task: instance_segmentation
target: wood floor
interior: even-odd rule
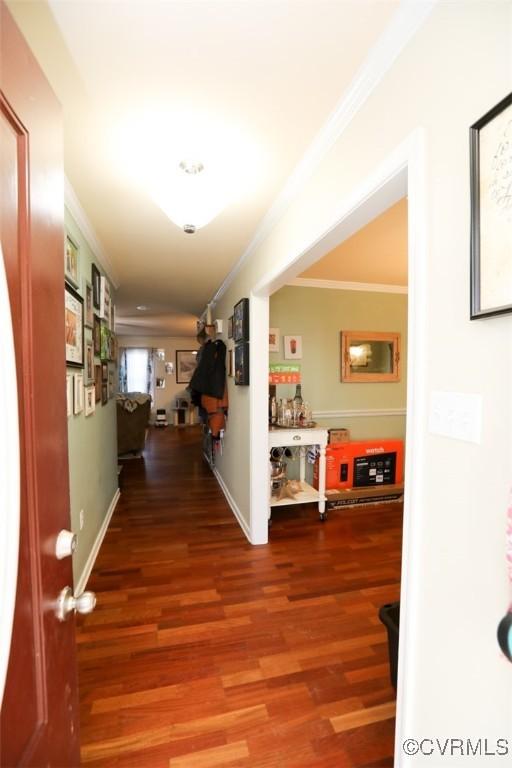
[[[377,617],[379,605],[398,599],[401,543],[401,505],[397,503],[330,512],[328,522],[320,524],[315,506],[282,508],[274,513],[269,546],[253,547],[246,541],[201,453],[198,429],[152,429],[143,460],[124,461],[121,497],[88,585],[98,595],[95,613],[80,618],[78,636],[81,707],[82,763],[89,768],[208,768],[216,766],[274,768],[385,768],[393,765],[394,693],[389,682],[387,636]]]

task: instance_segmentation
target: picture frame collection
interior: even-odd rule
[[[115,332],[115,306],[113,302],[111,287],[107,277],[102,274],[96,264],[92,262],[90,280],[84,277],[81,282],[80,257],[80,248],[78,243],[71,235],[66,234],[64,254],[65,327],[67,416],[77,415],[83,412],[87,418],[95,413],[97,403],[104,405],[115,396],[115,369],[112,364],[117,367],[118,344]]]
[[[229,360],[229,365],[234,374],[235,385],[240,386],[248,386],[250,382],[249,361],[249,299],[243,297],[234,307],[233,316],[228,319],[228,339],[231,331],[234,345],[233,361]]]

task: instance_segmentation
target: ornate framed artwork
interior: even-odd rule
[[[82,297],[72,288],[66,284],[65,287],[65,335],[66,357],[66,365],[84,368],[84,310]]]
[[[512,194],[511,189],[512,167],[512,93],[507,96],[470,127],[470,177],[471,199],[471,278],[470,319],[475,319],[512,312]]]
[[[64,264],[65,280],[76,288],[78,288],[80,280],[79,263],[79,247],[73,239],[68,235],[66,235],[65,245]]]
[[[249,341],[249,301],[247,298],[243,298],[234,306],[233,323],[233,335],[235,342],[244,341]]]
[[[102,366],[96,363],[95,368],[95,399],[98,403],[101,398],[102,378]]]

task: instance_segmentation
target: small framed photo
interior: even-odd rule
[[[101,333],[100,356],[101,360],[111,360],[111,332],[105,324],[101,324]]]
[[[94,315],[93,310],[92,285],[88,281],[84,281],[85,312],[85,316],[84,323],[85,326],[91,328],[93,327],[93,319]]]
[[[91,269],[91,279],[93,295],[93,305],[94,309],[99,310],[100,308],[101,284],[101,273],[93,262]]]
[[[84,384],[83,373],[74,373],[74,415],[81,413],[84,407]]]
[[[244,341],[249,341],[249,299],[243,298],[234,306],[233,325],[233,335],[235,342]]]
[[[74,376],[70,373],[66,373],[66,391],[67,411],[67,415],[68,419],[73,413],[74,395]]]
[[[176,382],[184,384],[189,383],[196,366],[197,350],[176,350]]]
[[[73,239],[68,235],[66,235],[65,245],[64,264],[65,280],[71,284],[76,288],[78,288],[80,283],[79,262],[79,247]]]
[[[84,368],[84,331],[83,298],[72,288],[66,284],[65,287],[65,334],[66,356],[66,365]]]
[[[234,349],[235,385],[249,385],[249,344],[246,342],[239,342]]]
[[[470,316],[471,320],[512,312],[512,185],[512,92],[470,127],[471,241],[471,301]]]
[[[108,374],[108,395],[109,399],[113,398],[115,394],[115,382],[114,371],[111,369],[109,369]]]
[[[108,403],[108,384],[107,382],[103,382],[101,386],[101,400],[102,406]]]
[[[228,376],[233,378],[234,374],[234,351],[231,347],[228,351]]]
[[[106,362],[102,362],[101,367],[101,377],[102,383],[107,383],[108,381],[108,365]]]
[[[228,339],[232,339],[233,337],[233,319],[234,321],[233,315],[228,318],[227,327],[227,333]]]
[[[92,339],[87,339],[86,342],[85,369],[85,380],[86,384],[91,384],[94,380],[94,360],[93,343]]]
[[[110,328],[111,318],[111,300],[110,285],[107,278],[105,276],[101,276],[100,281],[100,306],[99,315],[109,329]]]
[[[95,385],[93,384],[85,387],[85,415],[86,417],[94,413],[95,409],[96,398],[95,391]]]
[[[113,302],[111,302],[110,313],[110,328],[113,333],[115,331],[116,315],[116,308]]]
[[[278,328],[269,328],[269,352],[279,352],[280,332]]]
[[[285,359],[302,359],[302,336],[292,335],[294,336],[284,336],[284,355]]]
[[[101,397],[102,379],[102,366],[97,364],[95,366],[95,394],[96,402],[100,402],[99,401]]]
[[[99,357],[101,352],[101,323],[97,315],[94,315],[93,320],[93,349],[95,357]]]

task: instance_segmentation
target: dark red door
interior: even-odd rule
[[[64,345],[63,266],[63,169],[61,111],[54,95],[3,2],[0,0],[0,105],[0,170],[1,240],[13,325],[18,391],[20,447],[20,553],[12,640],[1,717],[0,765],[4,768],[15,766],[61,766],[68,768],[79,765],[77,686],[74,618],[60,623],[55,616],[56,600],[63,587],[72,584],[71,559],[56,560],[55,545],[58,532],[70,526],[68,475]]]

